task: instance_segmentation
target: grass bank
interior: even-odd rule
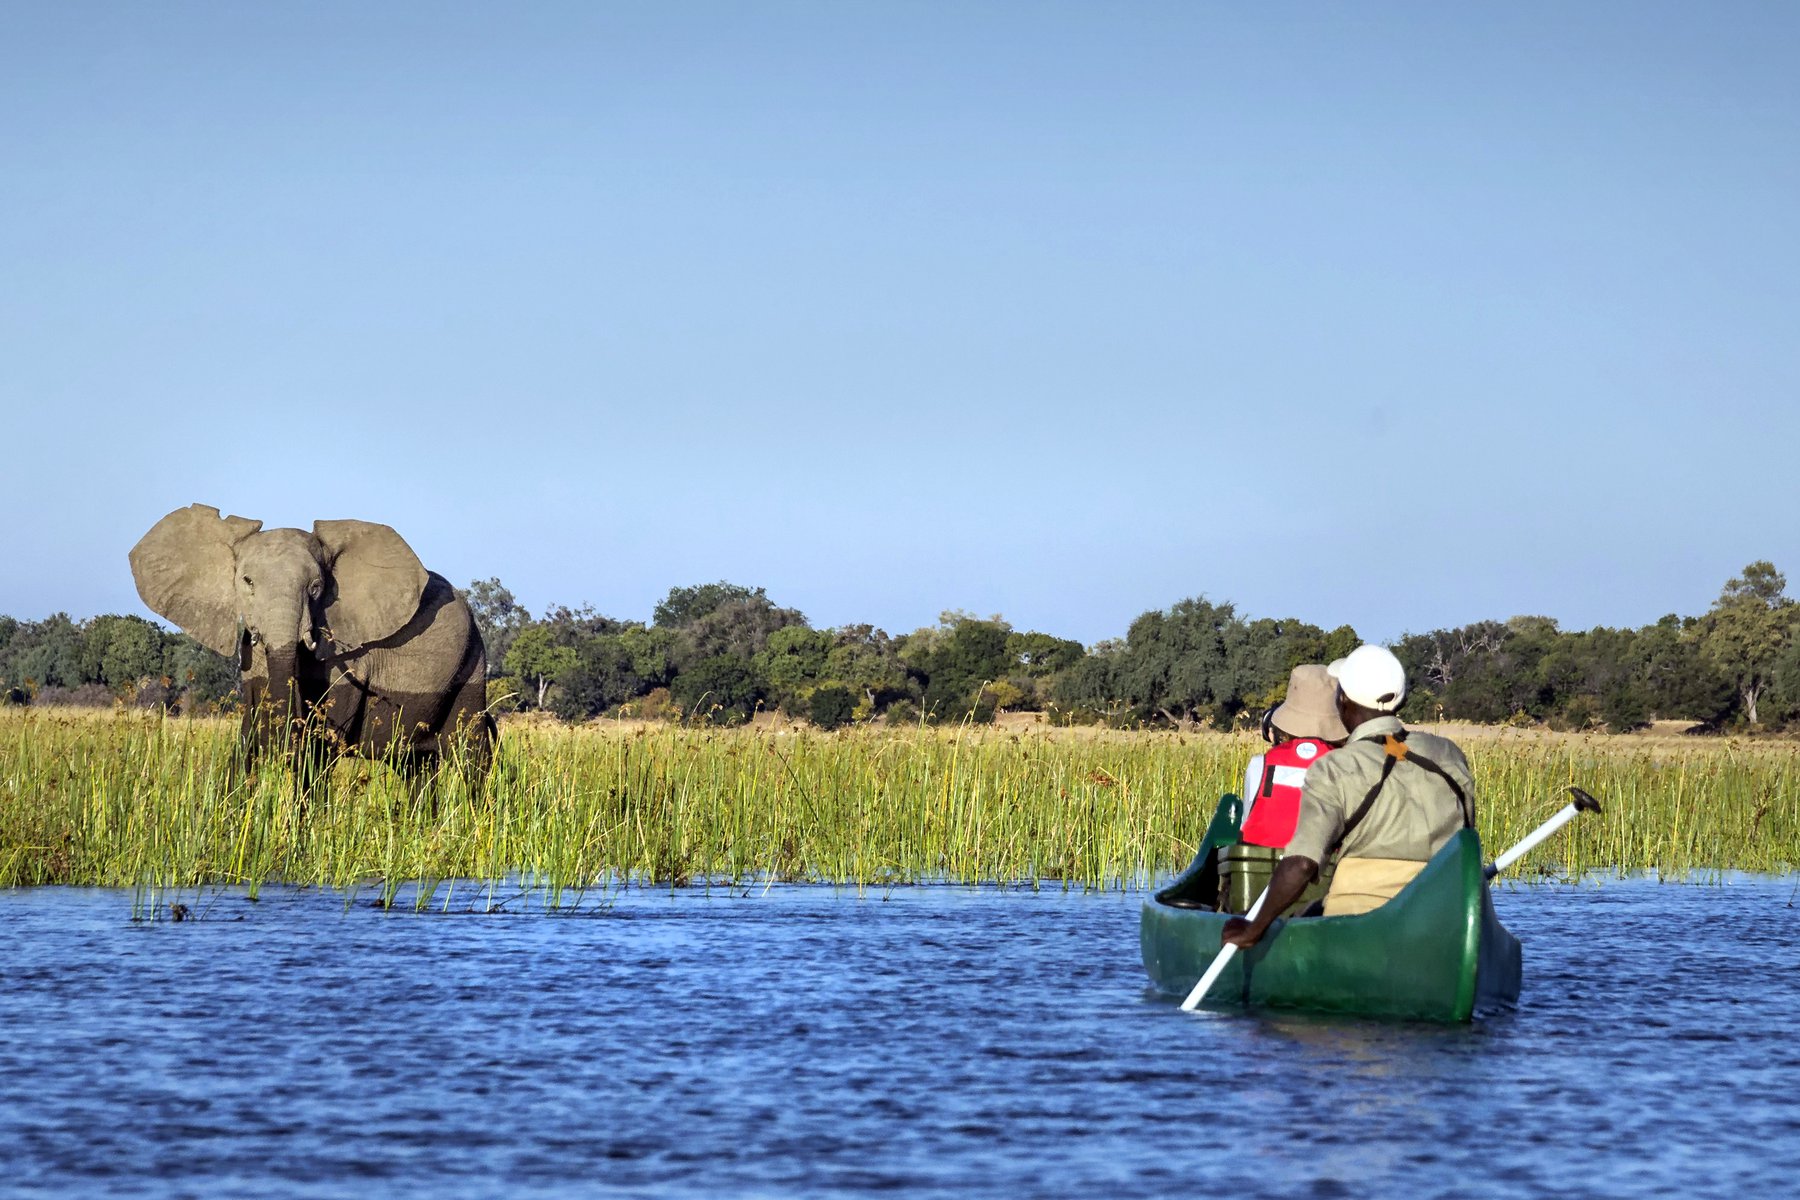
[[[484,795],[416,796],[382,765],[349,763],[303,808],[284,769],[232,786],[227,770],[235,726],[225,721],[19,710],[0,713],[0,887],[52,883],[162,888],[283,883],[384,889],[449,880],[517,880],[554,898],[598,886],[799,880],[875,885],[933,880],[1089,887],[1137,887],[1184,866],[1220,792],[1235,790],[1254,741],[1238,735],[967,730],[693,731],[664,726],[567,728],[519,722],[505,727],[497,766]],[[1575,781],[1608,802],[1604,818],[1582,818],[1524,864],[1554,871],[1791,871],[1800,860],[1800,744],[1692,739],[1677,743],[1609,737],[1510,740],[1472,736],[1463,741],[1476,770],[1481,834],[1491,850],[1505,847],[1562,805],[1561,786]]]

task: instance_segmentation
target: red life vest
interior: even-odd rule
[[[1245,843],[1278,848],[1284,848],[1293,837],[1297,824],[1303,784],[1307,768],[1333,748],[1319,739],[1300,738],[1271,747],[1263,756],[1262,776],[1251,805],[1250,815],[1241,827],[1240,836]]]

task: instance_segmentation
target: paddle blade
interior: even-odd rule
[[[1573,802],[1576,808],[1581,811],[1599,813],[1603,812],[1601,804],[1596,798],[1578,786],[1569,785],[1567,789],[1574,798]]]
[[[1207,970],[1180,1005],[1182,1012],[1193,1012],[1203,1000],[1238,949],[1235,944],[1225,943]]]

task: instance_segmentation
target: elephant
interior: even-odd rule
[[[491,760],[498,730],[486,707],[486,652],[469,606],[444,577],[427,570],[404,540],[389,526],[358,520],[320,520],[308,531],[292,528],[262,530],[262,523],[195,503],[161,518],[129,552],[134,581],[144,604],[215,652],[237,659],[242,685],[241,762],[247,771],[265,751],[279,747],[293,756],[303,788],[341,752],[386,759],[415,781],[452,753],[477,788]]]

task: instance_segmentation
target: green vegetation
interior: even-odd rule
[[[798,611],[777,606],[762,590],[722,582],[672,590],[648,626],[560,608],[534,622],[497,579],[472,584],[469,599],[489,643],[511,645],[505,657],[489,656],[502,694],[568,719],[656,711],[713,724],[741,724],[763,708],[802,718],[839,711],[835,701],[813,704],[816,691],[843,689],[853,697],[851,721],[989,723],[999,711],[1043,711],[1052,724],[1243,730],[1283,697],[1292,667],[1341,657],[1361,640],[1349,625],[1327,630],[1299,620],[1245,617],[1230,604],[1193,598],[1138,616],[1123,637],[1089,647],[1044,632],[1015,630],[1001,617],[946,611],[937,624],[895,637],[865,624],[815,631]],[[1757,562],[1727,583],[1710,611],[1699,618],[1671,615],[1640,629],[1562,630],[1548,617],[1517,617],[1403,637],[1395,648],[1413,678],[1406,718],[1546,725],[1556,730],[1631,730],[1658,718],[1684,720],[1707,730],[1800,726],[1800,606],[1785,595],[1786,579],[1768,562]]]
[[[110,706],[119,701],[163,708],[182,700],[201,707],[227,707],[233,702],[239,674],[233,664],[181,633],[170,633],[155,623],[136,616],[102,615],[78,624],[60,612],[42,621],[23,621],[0,615],[0,698],[15,705],[34,701],[45,704]]]
[[[554,903],[595,887],[813,880],[865,886],[935,880],[1091,887],[1138,886],[1185,866],[1219,793],[1233,789],[1255,741],[1246,735],[1066,730],[1019,734],[981,727],[846,730],[833,734],[637,723],[571,729],[549,720],[509,720],[489,790],[473,799],[448,782],[442,795],[414,795],[382,764],[344,763],[329,788],[302,807],[284,770],[268,769],[252,783],[228,784],[229,721],[23,709],[0,713],[0,885],[74,883],[161,889],[282,882],[397,893],[408,885],[467,879],[540,890]],[[1585,818],[1533,854],[1528,866],[1577,873],[1599,868],[1664,871],[1791,870],[1800,862],[1800,747],[1790,742],[1519,735],[1465,739],[1480,785],[1481,832],[1491,851],[1516,840],[1564,802],[1560,788],[1577,781],[1609,803],[1603,819]]]
[[[465,593],[489,651],[490,699],[497,711],[541,711],[573,723],[600,716],[655,716],[714,726],[745,724],[761,711],[839,719],[838,691],[851,696],[848,721],[892,725],[986,723],[1005,710],[1043,712],[1054,725],[1243,730],[1282,698],[1291,667],[1341,657],[1360,641],[1349,625],[1329,630],[1294,619],[1247,618],[1231,605],[1194,597],[1137,617],[1123,636],[1093,646],[960,611],[943,612],[937,624],[895,637],[866,623],[814,630],[799,611],[776,604],[762,589],[721,582],[672,589],[647,624],[557,605],[535,619],[496,578],[472,583]],[[1800,605],[1785,595],[1786,580],[1769,562],[1756,562],[1727,583],[1710,611],[1698,617],[1669,616],[1640,629],[1563,630],[1549,617],[1524,616],[1405,636],[1394,647],[1411,674],[1407,719],[1546,725],[1556,730],[1631,730],[1658,718],[1684,720],[1709,731],[1800,727]],[[190,639],[133,616],[101,616],[79,624],[60,614],[36,623],[0,617],[0,697],[14,702],[185,707],[197,711],[229,710],[236,701],[232,666]]]

